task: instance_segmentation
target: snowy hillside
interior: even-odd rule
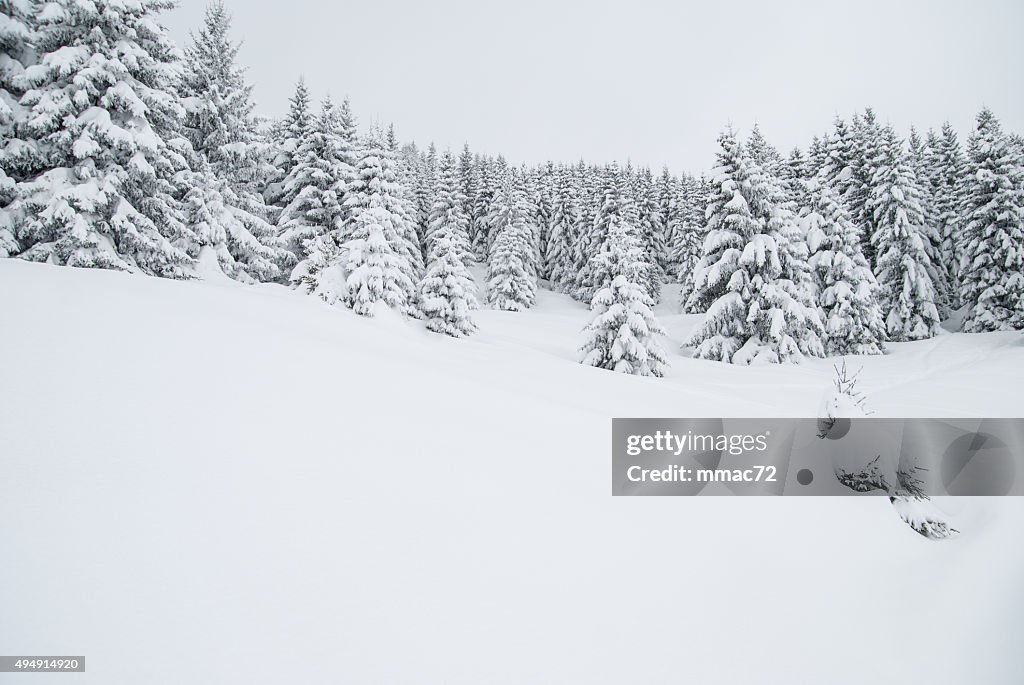
[[[678,315],[678,293],[669,291],[658,309],[671,366],[663,379],[626,376],[573,363],[589,311],[569,298],[540,289],[536,308],[518,313],[481,310],[475,317],[480,332],[463,341],[435,335],[396,315],[366,319],[277,285],[242,286],[231,281],[185,282],[1,260],[0,359],[4,359],[0,397],[0,646],[6,654],[85,654],[87,673],[61,677],[83,683],[726,683],[1014,683],[1020,676],[1019,637],[1024,629],[1024,501],[1013,498],[941,502],[965,534],[944,542],[927,541],[902,524],[885,498],[614,498],[609,495],[611,416],[813,416],[831,381],[833,360],[811,359],[798,366],[742,367],[684,357],[678,347],[701,318]],[[1019,333],[943,334],[929,340],[891,345],[887,356],[852,359],[873,409],[881,416],[1020,416],[1024,407],[1024,343]],[[15,685],[48,677],[4,675]]]

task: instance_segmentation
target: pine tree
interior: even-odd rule
[[[1024,162],[1020,148],[1005,134],[993,113],[986,108],[979,113],[975,130],[968,141],[969,170],[966,188],[966,212],[965,245],[961,270],[964,302],[969,306],[962,330],[968,332],[981,332],[1024,328]]]
[[[883,143],[872,184],[875,232],[871,239],[876,256],[875,275],[882,290],[887,332],[892,341],[918,340],[933,337],[939,331],[939,314],[935,303],[936,293],[930,274],[931,268],[925,231],[925,217],[921,204],[919,187],[902,145],[890,128],[883,135]]]
[[[602,250],[594,259],[600,263],[599,271],[607,275],[606,283],[596,291],[591,304],[594,317],[585,329],[586,339],[580,350],[583,364],[629,374],[662,377],[667,359],[656,337],[666,334],[651,311],[652,302],[639,281],[643,279],[645,267],[643,251],[634,234],[636,228],[617,220],[610,225]]]
[[[496,309],[508,311],[518,311],[532,307],[536,297],[536,276],[537,270],[535,260],[536,248],[532,241],[535,231],[529,224],[530,208],[526,193],[516,179],[510,178],[501,192],[496,195],[492,207],[490,230],[494,238],[488,262],[488,282],[487,301]]]
[[[781,272],[776,283],[776,296],[783,305],[783,316],[777,333],[781,339],[794,342],[803,356],[824,356],[823,339],[824,333],[817,304],[817,288],[808,262],[809,252],[805,234],[801,231],[793,202],[785,190],[780,175],[785,166],[781,156],[763,137],[752,135],[752,141],[757,141],[757,145],[748,144],[747,148],[754,151],[750,154],[751,188],[750,206],[753,215],[775,242],[781,266]]]
[[[579,208],[574,186],[571,181],[570,171],[560,166],[555,172],[556,180],[552,221],[545,259],[550,281],[554,288],[563,291],[573,286],[574,274],[573,248],[578,239]]]
[[[645,169],[638,175],[636,187],[634,192],[638,218],[637,233],[644,256],[645,271],[642,275],[642,284],[655,305],[661,299],[661,287],[666,276],[660,265],[666,260],[665,228],[664,219],[659,210],[654,180],[649,169]]]
[[[831,187],[817,180],[805,181],[808,206],[801,211],[801,221],[811,252],[809,263],[818,283],[820,305],[824,311],[825,349],[828,354],[840,355],[853,354],[883,354],[886,335],[879,302],[879,289],[860,247],[858,232],[847,211]]]
[[[464,261],[468,254],[468,220],[454,157],[446,152],[440,159],[438,170],[438,188],[429,223],[430,228],[427,238],[427,271],[419,285],[418,298],[419,308],[428,329],[456,337],[467,335],[477,329],[469,314],[477,305],[475,286]]]
[[[466,143],[459,158],[458,169],[458,178],[463,204],[463,212],[467,220],[467,239],[472,246],[472,227],[476,218],[475,214],[476,198],[479,181],[478,175],[479,169],[468,143]]]
[[[17,196],[17,182],[26,178],[33,172],[36,161],[33,147],[18,137],[17,128],[25,114],[19,102],[23,92],[23,74],[25,66],[31,66],[32,56],[28,20],[30,8],[25,0],[0,0],[0,258],[16,255],[22,248],[16,236],[16,226],[20,221],[13,204]]]
[[[705,216],[707,201],[706,180],[685,176],[682,181],[676,203],[678,218],[671,230],[672,242],[670,248],[670,259],[676,272],[676,279],[681,283],[680,298],[684,311],[690,313],[700,313],[704,312],[693,308],[698,306],[692,298],[696,266],[702,254],[702,247],[706,233]]]
[[[338,235],[325,240],[327,234],[337,232],[346,219],[345,201],[348,182],[354,177],[355,172],[350,162],[350,144],[343,139],[342,111],[328,98],[322,103],[321,112],[300,143],[296,153],[294,166],[284,185],[284,195],[293,198],[281,213],[278,224],[279,234],[297,266],[291,271],[290,282],[305,283],[310,290],[316,290],[319,282],[317,274],[331,259],[331,244],[338,245]]]
[[[962,304],[960,270],[963,252],[963,228],[965,223],[962,217],[966,180],[966,161],[955,132],[947,121],[943,126],[932,147],[933,152],[931,160],[934,185],[935,207],[938,231],[941,237],[941,258],[949,273],[950,283],[951,307],[958,308]]]
[[[861,245],[869,264],[875,269],[876,262],[875,245],[872,238],[877,231],[875,208],[873,204],[875,194],[873,185],[877,166],[885,160],[885,146],[881,128],[872,109],[867,108],[863,116],[854,116],[851,127],[852,144],[850,149],[851,171],[849,183],[844,190],[842,183],[838,188],[854,222],[861,229]]]
[[[475,260],[479,262],[486,262],[489,252],[488,247],[490,243],[490,211],[495,198],[497,185],[491,159],[481,157],[475,161],[478,182],[473,201],[472,217],[470,224],[470,238]]]
[[[175,173],[186,169],[185,146],[178,132],[182,111],[173,87],[175,47],[155,17],[171,4],[165,0],[139,0],[129,3],[118,0],[52,0],[35,17],[35,49],[39,60],[23,72],[27,91],[20,104],[27,109],[22,128],[25,139],[38,148],[43,171],[19,184],[17,208],[24,218],[16,235],[24,249],[21,258],[82,267],[110,268],[176,278],[188,277],[192,261],[182,247],[195,239],[184,223],[174,181]]]
[[[948,314],[952,307],[953,298],[951,294],[950,273],[942,258],[943,253],[942,246],[943,241],[939,226],[938,212],[936,208],[935,184],[932,177],[935,171],[932,161],[932,151],[915,127],[911,126],[908,142],[907,158],[917,180],[924,219],[922,231],[930,263],[929,274],[936,292],[936,304],[941,316]]]
[[[345,292],[342,298],[345,304],[359,314],[373,317],[378,306],[386,306],[410,315],[418,315],[415,305],[416,284],[422,268],[422,257],[416,242],[415,227],[402,199],[404,192],[398,183],[395,159],[379,132],[372,132],[364,141],[353,179],[349,185],[345,205],[347,215],[342,232],[340,258],[345,275]]]
[[[708,204],[708,229],[701,258],[694,272],[694,287],[689,306],[707,310],[706,320],[689,340],[696,348],[694,357],[737,363],[799,361],[805,352],[818,353],[816,312],[807,310],[795,294],[793,283],[783,278],[784,258],[778,243],[785,238],[765,218],[768,194],[762,186],[762,170],[748,159],[732,129],[719,136],[718,165]]]
[[[588,294],[591,303],[597,291],[607,286],[616,275],[608,270],[614,264],[601,256],[615,226],[624,226],[639,252],[631,257],[631,262],[636,272],[630,275],[631,282],[639,284],[652,302],[650,295],[652,268],[639,234],[640,216],[630,188],[629,170],[621,171],[614,166],[607,171],[602,203],[595,218],[591,239],[600,243],[590,250],[591,255],[580,279],[581,287],[579,299],[585,299]]]
[[[299,147],[314,125],[314,118],[310,111],[310,96],[304,79],[300,78],[296,85],[295,91],[289,101],[289,112],[277,129],[274,138],[274,155],[272,163],[276,170],[272,177],[264,194],[267,203],[283,209],[295,198],[285,194],[285,180],[291,175],[297,160]]]
[[[251,86],[245,83],[243,71],[236,63],[238,46],[229,40],[230,18],[221,2],[215,2],[207,8],[203,26],[188,49],[179,88],[185,108],[184,130],[198,158],[192,165],[196,172],[189,177],[186,222],[199,241],[189,252],[195,258],[203,250],[211,250],[223,272],[235,278],[265,280],[278,279],[280,267],[291,261],[278,241],[275,228],[267,221],[274,212],[266,206],[260,193],[263,152],[252,111]]]

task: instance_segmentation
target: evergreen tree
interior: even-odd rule
[[[969,306],[962,329],[970,333],[1024,328],[1024,162],[1020,147],[1005,134],[993,113],[986,108],[979,113],[975,130],[968,141],[969,171],[966,189],[966,212],[965,245],[961,270],[964,302]]]
[[[636,229],[624,222],[615,220],[609,227],[607,237],[595,261],[600,262],[599,271],[607,276],[605,282],[594,295],[591,306],[594,317],[584,330],[586,338],[580,350],[583,364],[630,374],[648,376],[662,376],[666,365],[666,356],[657,339],[664,331],[651,310],[652,302],[641,283],[646,267],[643,251],[634,235]]]
[[[888,337],[894,341],[918,340],[933,337],[939,331],[939,314],[935,303],[936,293],[930,274],[931,266],[928,251],[924,212],[922,208],[918,183],[901,143],[890,128],[884,134],[882,150],[872,183],[875,232],[871,240],[876,254],[876,277],[882,290]]]
[[[345,275],[345,291],[342,297],[345,304],[359,314],[373,317],[378,306],[386,306],[411,315],[418,315],[415,305],[416,284],[422,268],[422,257],[416,243],[415,227],[402,199],[403,191],[398,183],[395,159],[379,132],[373,132],[365,139],[345,201],[346,217],[342,231],[340,259]]]
[[[275,228],[268,221],[273,211],[265,205],[257,189],[261,184],[262,149],[252,113],[251,86],[245,83],[243,71],[236,63],[238,46],[229,40],[230,18],[221,2],[215,2],[207,8],[203,26],[188,49],[179,87],[185,109],[184,130],[198,158],[192,165],[197,172],[189,177],[186,222],[199,241],[189,252],[195,257],[205,248],[213,252],[222,271],[235,278],[269,280],[279,277],[278,264],[285,266],[290,260],[277,239]]]
[[[825,349],[828,354],[840,355],[853,354],[883,354],[886,335],[880,307],[878,286],[860,247],[858,232],[847,211],[831,187],[817,180],[804,182],[809,203],[801,213],[802,228],[807,235],[811,253],[809,263],[816,278],[819,291],[819,301],[824,313]]]
[[[643,287],[652,303],[649,293],[651,266],[638,234],[639,214],[629,188],[630,179],[627,172],[622,172],[613,167],[607,175],[603,201],[594,222],[593,236],[600,236],[601,242],[599,247],[594,250],[585,270],[585,283],[592,301],[597,291],[607,286],[615,278],[615,273],[608,270],[617,263],[605,259],[602,255],[608,243],[613,227],[624,226],[638,252],[629,258],[635,271],[628,276],[630,281]]]
[[[30,8],[26,0],[0,0],[0,258],[16,255],[22,248],[15,236],[19,220],[13,204],[17,196],[17,182],[31,175],[36,162],[33,148],[18,137],[17,128],[25,114],[19,102],[23,92],[23,74],[25,66],[30,66],[32,61],[31,40],[28,20]]]
[[[838,188],[854,222],[861,229],[861,243],[865,256],[874,270],[876,262],[875,245],[872,238],[878,230],[875,221],[876,213],[873,203],[875,195],[873,186],[877,167],[885,160],[885,147],[881,128],[872,109],[867,108],[863,116],[854,116],[851,128],[852,143],[850,152],[851,168],[849,183],[845,188],[840,184]]]
[[[478,174],[479,170],[468,143],[466,143],[459,158],[458,167],[458,179],[463,205],[463,212],[467,220],[467,239],[472,246],[471,236],[472,226],[475,219],[475,203],[479,181]]]
[[[24,137],[38,149],[43,171],[19,184],[16,212],[23,212],[17,235],[26,259],[74,266],[118,269],[176,278],[188,277],[192,261],[183,248],[196,238],[182,221],[181,205],[176,196],[175,174],[187,168],[184,152],[187,145],[178,132],[182,112],[174,88],[174,46],[155,16],[172,4],[164,0],[139,0],[129,3],[118,0],[53,0],[37,13],[34,40],[38,61],[22,74],[27,91],[20,103],[27,110],[22,127]]]
[[[470,225],[470,238],[475,260],[479,262],[485,262],[489,253],[488,248],[490,244],[490,211],[496,195],[496,180],[490,159],[481,158],[476,161],[478,185],[473,200],[472,218]]]
[[[574,269],[573,250],[578,238],[579,208],[574,186],[571,181],[570,172],[562,166],[556,170],[556,182],[552,222],[545,258],[546,266],[552,286],[562,291],[572,287],[575,274]]]
[[[951,306],[957,308],[961,305],[960,282],[960,268],[963,252],[963,228],[965,223],[962,218],[966,180],[966,161],[955,132],[947,121],[932,145],[931,161],[937,228],[941,238],[941,259],[949,274]]]
[[[935,183],[932,178],[936,168],[932,161],[932,151],[915,127],[911,126],[908,142],[908,162],[913,170],[918,186],[924,220],[922,231],[930,263],[929,274],[936,292],[936,304],[941,316],[951,311],[953,299],[951,294],[950,273],[942,259],[943,251],[942,247],[943,239],[938,227],[939,223],[935,197]]]
[[[496,309],[508,311],[519,311],[533,306],[536,296],[536,247],[531,242],[536,231],[529,225],[530,209],[525,190],[510,178],[502,192],[497,195],[492,205],[490,228],[494,238],[488,263],[488,282],[487,301]]]
[[[701,258],[694,272],[694,287],[689,307],[707,310],[706,320],[690,339],[696,357],[736,363],[799,361],[805,353],[820,354],[818,312],[806,308],[794,291],[794,283],[784,278],[784,257],[778,244],[785,239],[765,216],[769,194],[763,186],[763,171],[749,160],[731,129],[719,136],[718,164],[707,211],[708,229]]]
[[[468,220],[454,157],[448,152],[441,157],[438,170],[439,182],[437,196],[431,211],[430,228],[427,238],[427,270],[419,286],[418,298],[419,308],[428,329],[456,337],[470,334],[476,327],[469,314],[477,305],[474,283],[468,272],[465,261],[468,251]]]
[[[297,160],[299,147],[314,125],[314,118],[310,111],[310,96],[304,79],[300,78],[296,85],[295,91],[289,102],[289,112],[278,128],[274,137],[274,155],[272,163],[276,170],[272,177],[264,194],[267,202],[282,209],[288,205],[295,197],[288,197],[285,192],[285,180],[291,175]]]
[[[295,163],[284,185],[284,196],[292,198],[279,217],[279,235],[297,264],[289,279],[294,283],[304,282],[310,289],[317,289],[317,271],[330,260],[330,255],[320,254],[324,249],[329,251],[332,243],[337,244],[337,236],[329,240],[318,240],[328,234],[339,230],[346,217],[345,203],[347,184],[356,173],[350,163],[350,144],[343,140],[342,111],[328,98],[322,103],[321,112],[300,143],[295,156]]]
[[[644,255],[645,270],[641,277],[641,283],[654,303],[660,301],[662,285],[665,275],[661,267],[666,258],[665,230],[663,217],[659,210],[653,177],[649,169],[645,169],[638,175],[635,193],[638,223],[638,236]]]

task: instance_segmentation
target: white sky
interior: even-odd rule
[[[483,0],[227,0],[260,113],[283,115],[297,79],[303,73],[315,97],[350,95],[361,124],[394,121],[401,139],[460,148],[467,139],[474,150],[505,154],[512,162],[632,160],[659,169],[701,171],[713,165],[716,135],[728,121],[745,132],[756,120],[769,140],[784,152],[829,128],[836,113],[845,116],[867,105],[899,129],[939,127],[946,118],[965,135],[978,109],[986,103],[1010,130],[1024,131],[1024,0],[859,0],[800,2],[634,0],[630,2],[535,0],[496,3]],[[162,18],[180,43],[201,20],[206,0],[180,0],[180,7]]]

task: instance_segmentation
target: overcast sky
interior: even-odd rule
[[[716,135],[728,121],[745,133],[756,121],[768,139],[785,152],[827,129],[837,113],[845,116],[868,105],[898,129],[939,127],[946,118],[965,135],[982,103],[992,108],[1007,128],[1024,132],[1024,0],[925,1],[863,0],[789,2],[748,0],[686,2],[678,0],[614,2],[590,1],[381,0],[226,0],[260,113],[283,115],[298,76],[304,75],[315,97],[350,95],[361,124],[394,121],[401,139],[460,148],[465,140],[476,150],[504,154],[513,162],[631,160],[642,165],[700,172],[713,166]],[[182,45],[201,20],[206,0],[181,0],[180,7],[163,18]]]

